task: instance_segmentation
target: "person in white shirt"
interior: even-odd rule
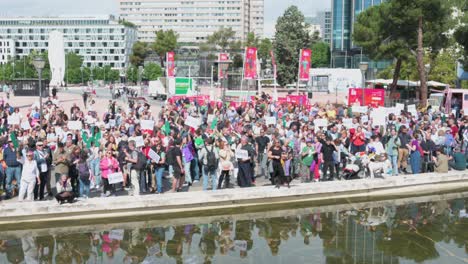
[[[367,152],[370,152],[372,149],[376,155],[380,155],[386,153],[386,152],[381,142],[380,143],[380,138],[377,136],[375,135],[371,137],[371,141],[367,146]]]
[[[39,178],[40,173],[35,160],[34,159],[34,152],[28,151],[26,154],[26,159],[22,162],[23,164],[21,179],[21,185],[19,192],[18,201],[22,202],[26,193],[26,200],[33,201],[33,196],[34,188],[36,184],[40,184],[40,176]]]

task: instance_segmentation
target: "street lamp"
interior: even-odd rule
[[[361,72],[362,76],[362,106],[366,105],[365,104],[364,102],[365,98],[365,94],[366,78],[366,73],[368,69],[369,65],[368,62],[362,62],[359,64],[359,68]]]
[[[42,101],[42,72],[45,66],[45,61],[42,57],[38,56],[37,58],[36,56],[32,62],[32,63],[38,73],[39,79],[39,95],[40,113],[40,123],[42,127],[42,106],[43,108]]]
[[[226,79],[227,73],[227,69],[229,68],[229,64],[233,62],[230,60],[219,60],[217,61],[218,63],[219,69],[222,73],[221,78],[221,80],[219,80],[220,84],[220,88],[222,89],[222,97],[223,105],[225,105],[225,100],[226,88],[223,84],[225,79]]]

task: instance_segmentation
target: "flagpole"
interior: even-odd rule
[[[245,63],[247,47],[245,47],[243,57],[242,74],[240,89],[240,93],[241,91],[239,98],[239,103],[240,103],[242,95],[243,89],[244,73],[245,67]]]
[[[297,95],[299,95],[299,91],[300,75],[300,71],[301,63],[302,51],[304,50],[300,49],[298,64],[298,71],[296,88],[297,92]]]
[[[258,56],[258,48],[256,51],[256,68],[257,66],[256,70],[258,83],[258,89],[257,89],[259,97],[261,94],[261,69],[260,62]]]

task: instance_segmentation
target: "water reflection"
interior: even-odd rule
[[[15,237],[5,237],[0,242],[0,263],[197,263],[398,263],[403,262],[468,263],[468,231],[467,198],[417,203],[399,204],[395,203],[375,204],[375,207],[356,208],[349,204],[348,210],[329,210],[325,212],[315,208],[309,209],[307,214],[278,216],[267,218],[222,220],[206,224],[189,224],[174,226],[157,226],[149,228],[143,225],[122,229],[95,230],[72,233],[60,233],[50,231],[50,235],[38,234],[33,231],[23,233]]]

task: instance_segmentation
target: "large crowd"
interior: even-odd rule
[[[275,100],[263,93],[242,102],[224,102],[210,101],[208,97],[180,97],[169,99],[158,113],[144,100],[135,98],[124,104],[110,99],[105,113],[97,113],[94,109],[95,100],[84,99],[84,108],[76,104],[65,110],[56,95],[44,101],[42,120],[37,103],[33,104],[24,115],[8,101],[0,100],[1,138],[2,149],[1,154],[0,181],[7,200],[18,194],[18,200],[42,200],[54,195],[60,202],[89,197],[92,190],[102,196],[111,196],[123,189],[131,195],[185,191],[200,180],[204,190],[255,186],[260,179],[270,181],[276,188],[289,187],[292,181],[310,182],[396,176],[401,174],[431,172],[446,173],[449,169],[465,171],[468,142],[468,119],[460,109],[446,115],[442,110],[429,107],[415,111],[409,108],[362,107],[335,105],[331,103],[315,104],[294,100]]]

